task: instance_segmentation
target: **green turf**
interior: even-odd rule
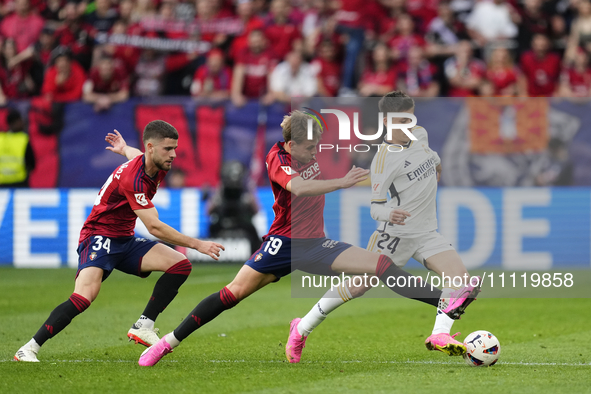
[[[492,368],[470,368],[460,359],[425,350],[423,342],[432,329],[434,313],[432,307],[403,299],[358,299],[336,311],[309,339],[301,365],[290,365],[285,361],[284,348],[290,319],[305,314],[315,301],[290,298],[290,280],[285,279],[264,289],[189,337],[182,345],[153,368],[140,368],[136,361],[144,347],[126,342],[126,332],[141,312],[158,275],[142,280],[116,272],[105,282],[98,298],[89,310],[75,319],[66,330],[46,344],[39,355],[41,363],[33,364],[10,362],[16,350],[32,336],[53,308],[72,294],[74,270],[30,270],[0,269],[0,341],[0,393],[96,393],[261,392],[271,393],[340,392],[459,393],[591,393],[591,351],[587,339],[591,337],[590,299],[479,299],[453,328],[464,335],[479,329],[487,329],[499,338],[502,348],[501,360]],[[229,282],[237,270],[236,266],[197,266],[175,300],[159,318],[157,325],[164,333],[172,330],[200,300]]]

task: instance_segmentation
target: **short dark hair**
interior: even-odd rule
[[[310,115],[298,110],[294,110],[288,115],[284,117],[286,120],[283,126],[283,137],[286,143],[292,140],[298,144],[307,139],[308,119],[312,119],[312,127],[313,137],[320,139],[322,133],[322,129],[315,119]]]
[[[8,113],[6,117],[6,123],[9,125],[13,124],[16,121],[21,120],[22,122],[22,118],[21,114],[17,109],[11,108]]]
[[[157,140],[161,140],[167,138],[178,140],[178,133],[176,129],[170,124],[164,121],[160,120],[154,120],[147,124],[143,132],[143,143],[146,144],[150,139]]]
[[[383,113],[394,112],[402,112],[407,111],[413,108],[415,104],[413,99],[404,92],[399,90],[397,90],[388,93],[380,99],[379,104],[378,102],[379,111]]]
[[[71,61],[73,57],[71,50],[67,47],[61,45],[52,50],[52,51],[50,55],[52,64],[56,64],[55,63],[59,57],[64,57]]]

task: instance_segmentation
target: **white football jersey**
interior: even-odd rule
[[[382,143],[378,152],[372,160],[371,169],[372,196],[371,205],[371,214],[374,219],[380,221],[377,228],[384,229],[390,234],[404,236],[437,230],[436,205],[437,179],[436,166],[440,164],[440,159],[437,153],[429,148],[427,132],[423,127],[417,126],[410,130],[418,140],[409,142],[400,152],[400,146],[390,144],[386,142]],[[389,219],[389,213],[396,208],[405,210],[412,215],[405,220],[405,225],[385,224]]]

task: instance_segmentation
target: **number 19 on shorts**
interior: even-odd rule
[[[268,253],[272,255],[276,255],[279,251],[282,245],[282,240],[278,238],[272,237],[270,237],[266,244],[266,245],[263,251]]]

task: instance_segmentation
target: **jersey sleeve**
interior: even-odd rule
[[[137,210],[153,208],[154,205],[147,195],[148,185],[144,184],[141,178],[135,180],[135,174],[132,173],[127,175],[134,178],[130,180],[129,178],[123,179],[120,185],[120,191],[125,197],[130,205],[132,210]]]
[[[420,140],[424,140],[427,144],[428,147],[428,135],[427,130],[420,126],[416,126],[412,129],[413,135],[414,135]],[[437,152],[433,150],[429,147],[429,149],[435,162],[435,166],[439,165],[441,162],[441,160]]]
[[[441,164],[441,160],[437,152],[433,150],[431,150],[435,163],[435,166],[439,166],[437,165]]]
[[[266,163],[270,180],[278,184],[283,188],[295,177],[299,176],[299,173],[293,170],[290,158],[286,155],[277,154],[276,156],[270,157]]]
[[[372,196],[371,201],[371,215],[374,220],[385,221],[389,221],[389,216],[391,208],[387,206],[387,195],[390,187],[398,173],[398,169],[393,165],[389,165],[388,160],[391,157],[396,154],[394,152],[390,153],[385,145],[384,149],[377,153],[372,162],[371,169]]]
[[[419,140],[425,140],[428,144],[428,135],[425,129],[421,126],[416,126],[411,129],[412,134]]]

